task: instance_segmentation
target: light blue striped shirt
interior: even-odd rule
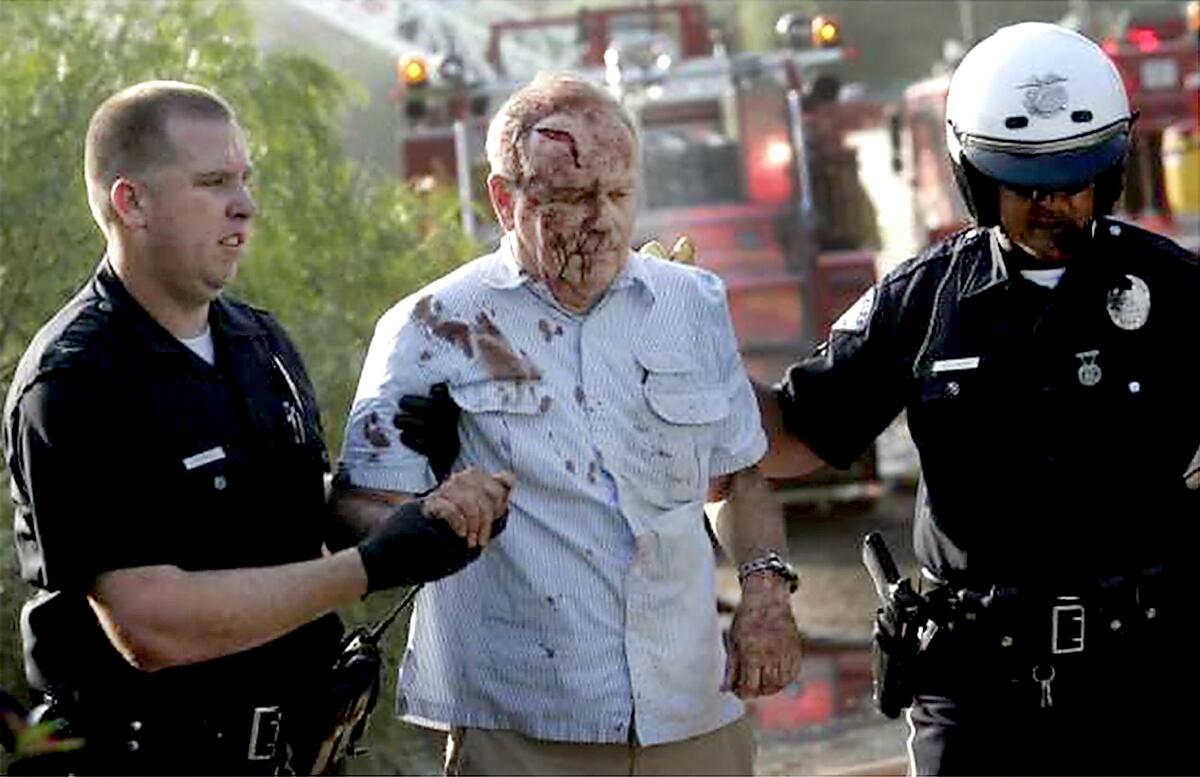
[[[474,463],[487,471],[510,470],[516,475],[507,530],[462,572],[425,588],[418,597],[399,680],[398,713],[423,725],[512,729],[540,739],[592,742],[626,742],[631,721],[641,744],[659,744],[712,731],[738,718],[744,710],[734,695],[719,691],[725,661],[715,607],[714,561],[702,510],[709,478],[748,467],[764,456],[766,444],[755,399],[737,350],[722,282],[709,272],[634,253],[601,301],[585,315],[571,314],[555,304],[544,285],[524,275],[504,245],[400,302],[381,318],[367,356],[345,437],[343,466],[355,486],[418,493],[436,484],[424,458],[400,444],[392,420],[400,397],[445,381],[461,409],[459,467]]]

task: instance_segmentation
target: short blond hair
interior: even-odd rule
[[[597,108],[608,112],[623,123],[637,142],[637,130],[631,115],[608,90],[574,73],[560,72],[540,72],[531,82],[509,96],[489,123],[486,141],[486,153],[492,173],[523,182],[528,170],[525,148],[525,143],[531,130],[545,118],[557,114],[578,112],[590,108]]]
[[[159,80],[143,82],[126,88],[107,98],[92,115],[86,135],[84,164],[89,203],[93,216],[103,230],[114,218],[109,201],[109,189],[118,177],[143,174],[158,166],[172,161],[177,157],[167,132],[167,121],[171,116],[232,121],[237,119],[229,104],[212,90],[185,82]]]

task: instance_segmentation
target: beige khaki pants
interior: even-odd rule
[[[631,776],[686,775],[693,776],[752,775],[756,745],[750,723],[744,717],[715,731],[684,740],[660,745],[642,746],[632,743],[609,744],[562,742],[533,739],[512,731],[468,728],[454,728],[448,738],[445,773],[449,777],[465,777],[469,775],[616,775]]]

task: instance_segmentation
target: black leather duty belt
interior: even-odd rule
[[[986,591],[964,587],[950,593],[952,585],[923,570],[923,577],[955,601],[949,618],[973,630],[985,632],[999,647],[1058,657],[1086,654],[1157,625],[1165,611],[1174,609],[1169,603],[1167,585],[1161,568],[1156,567],[1136,574],[1098,579],[1081,585],[1059,588],[1073,593],[1049,593],[1045,589],[993,586]]]
[[[285,734],[288,724],[288,715],[280,706],[260,706],[249,708],[241,706],[226,711],[198,714],[179,710],[147,708],[136,713],[125,711],[81,720],[81,734],[96,737],[106,751],[135,763],[144,760],[156,762],[164,757],[186,752],[194,753],[198,759],[216,764],[245,764],[245,773],[271,772],[272,765],[282,765],[287,759]],[[205,772],[204,763],[197,763],[196,767]]]

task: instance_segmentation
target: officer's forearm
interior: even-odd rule
[[[771,386],[752,381],[759,407],[763,427],[769,442],[768,452],[758,466],[763,476],[770,479],[794,478],[804,476],[824,466],[825,462],[797,437],[787,430],[779,398]]]
[[[723,500],[713,520],[714,531],[725,553],[737,564],[762,556],[772,551],[782,554],[786,552],[786,532],[780,503],[754,466],[716,480],[712,497]]]
[[[414,498],[414,494],[359,488],[334,487],[330,499],[331,522],[326,538],[326,546],[333,551],[352,546],[365,537],[377,526],[394,513],[399,505]]]
[[[210,660],[262,645],[358,599],[367,591],[366,575],[357,549],[348,549],[324,558],[272,567],[190,572],[171,566],[161,565],[110,571],[99,576],[88,599],[113,646],[135,667],[149,671]]]

